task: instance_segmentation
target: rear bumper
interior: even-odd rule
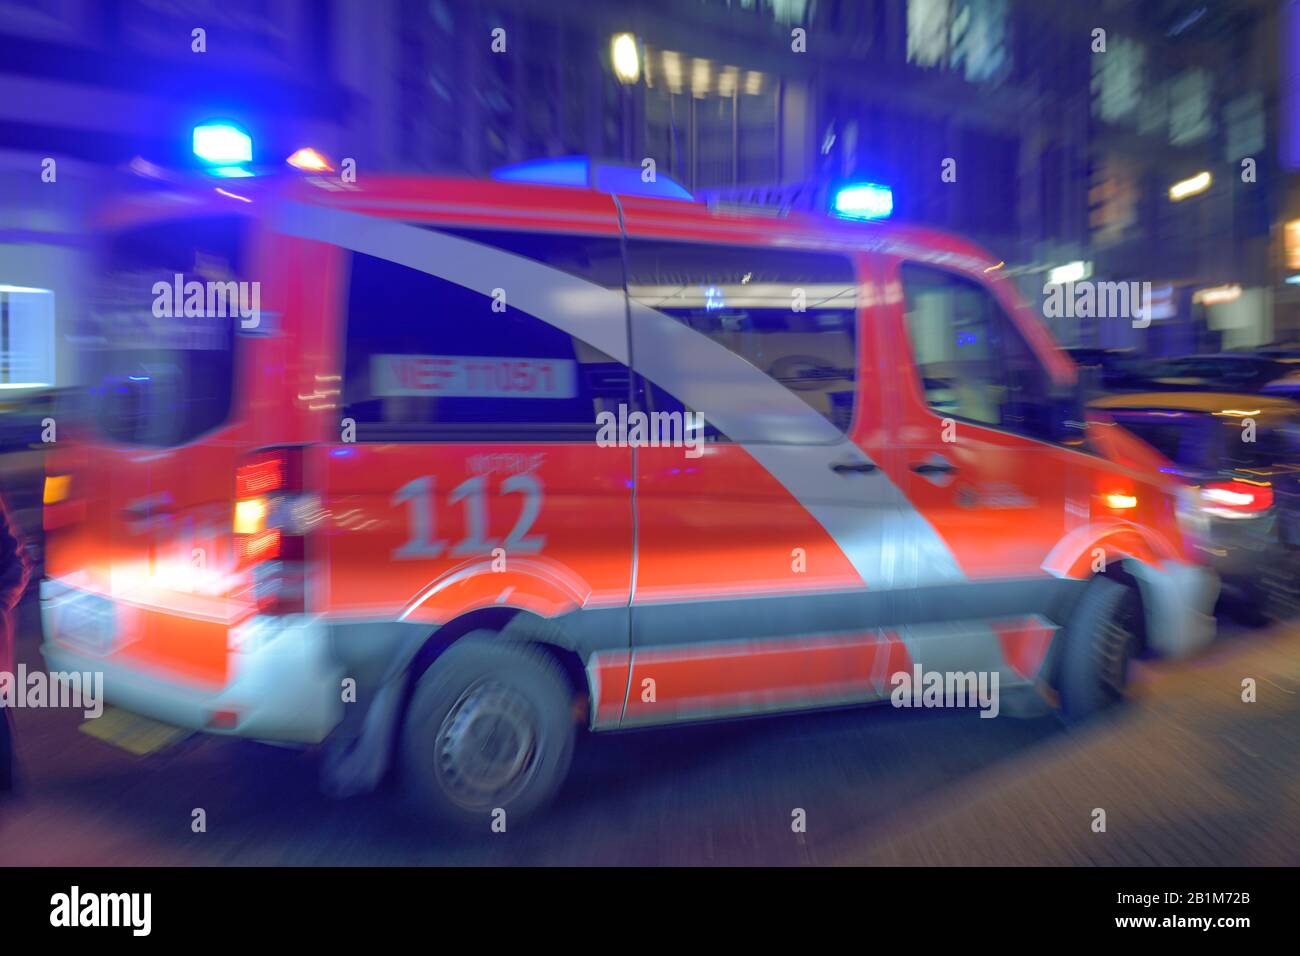
[[[1125,561],[1125,567],[1139,583],[1143,600],[1148,647],[1163,656],[1178,657],[1189,655],[1211,643],[1216,633],[1216,623],[1213,612],[1220,590],[1218,573],[1209,568],[1188,563],[1168,561],[1159,567],[1135,561]]]
[[[329,660],[325,625],[317,618],[305,616],[254,617],[230,629],[230,680],[221,688],[183,681],[119,654],[101,655],[74,643],[77,635],[58,634],[57,622],[71,618],[65,613],[70,602],[103,601],[96,595],[47,580],[41,583],[42,615],[45,637],[41,652],[50,671],[102,672],[105,701],[114,706],[183,728],[281,742],[320,743],[342,719],[342,668]],[[213,726],[213,716],[219,713],[235,717],[229,725]]]
[[[1252,518],[1232,520],[1226,519],[1212,519],[1200,550],[1205,554],[1207,562],[1219,575],[1226,590],[1247,595],[1258,581],[1261,569],[1271,562],[1291,560],[1281,542],[1276,516],[1271,514]]]

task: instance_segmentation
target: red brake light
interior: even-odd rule
[[[234,535],[241,566],[251,573],[251,592],[260,612],[271,614],[301,613],[304,609],[305,529],[297,519],[303,506],[301,449],[283,448],[260,452],[235,471]]]
[[[237,499],[251,498],[284,488],[286,473],[284,457],[275,456],[261,459],[238,468],[236,472],[236,487],[235,494]]]
[[[1262,513],[1270,509],[1274,502],[1273,488],[1268,484],[1234,480],[1222,482],[1213,482],[1202,487],[1200,494],[1203,511],[1222,517],[1245,517]]]

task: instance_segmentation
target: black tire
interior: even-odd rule
[[[1080,721],[1113,705],[1123,698],[1130,660],[1137,650],[1140,632],[1140,598],[1134,588],[1110,579],[1099,577],[1090,582],[1076,607],[1063,636],[1064,645],[1059,667],[1057,684],[1063,718],[1071,722]]]
[[[1254,593],[1256,623],[1263,625],[1283,623],[1300,617],[1300,548],[1290,548],[1263,563],[1259,571],[1259,582]]]
[[[401,745],[405,790],[415,806],[437,822],[488,831],[497,808],[505,810],[507,827],[537,811],[555,795],[566,777],[573,754],[575,731],[571,690],[561,669],[552,658],[536,647],[506,642],[490,631],[475,631],[463,637],[443,653],[418,680],[404,722]]]

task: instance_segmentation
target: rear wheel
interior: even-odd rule
[[[539,648],[504,642],[488,631],[469,633],[442,654],[417,682],[403,729],[402,746],[404,776],[408,793],[417,806],[436,820],[466,827],[489,825],[496,810],[506,810],[507,826],[539,809],[555,795],[566,776],[572,756],[575,732],[569,686],[559,666]]]
[[[1064,645],[1057,681],[1062,712],[1067,720],[1077,721],[1103,710],[1122,699],[1127,682],[1129,664],[1138,646],[1140,630],[1140,599],[1134,588],[1107,578],[1096,578],[1090,583],[1075,609],[1064,635]]]

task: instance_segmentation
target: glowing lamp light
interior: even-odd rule
[[[871,183],[859,183],[840,188],[834,195],[832,207],[834,213],[843,218],[866,220],[876,220],[888,218],[893,213],[893,199],[892,190],[889,186]]]
[[[1133,495],[1121,493],[1108,493],[1105,497],[1106,506],[1114,510],[1129,510],[1135,508],[1138,503],[1137,497]]]
[[[1048,275],[1048,283],[1052,285],[1065,285],[1084,280],[1092,273],[1089,263],[1082,261],[1074,261],[1050,269]]]
[[[1240,298],[1243,288],[1239,285],[1222,285],[1224,286],[1207,287],[1196,291],[1193,295],[1193,302],[1198,304],[1209,305],[1223,304],[1235,301]]]
[[[1194,176],[1172,184],[1169,188],[1169,196],[1172,201],[1179,201],[1206,191],[1212,183],[1212,175],[1207,171],[1202,171]]]
[[[301,170],[311,172],[328,172],[335,169],[324,156],[317,151],[309,147],[305,147],[297,150],[286,159],[287,164]]]
[[[640,73],[639,51],[635,37],[628,33],[622,33],[614,36],[611,42],[611,59],[615,74],[620,83],[631,85],[638,81]]]
[[[43,504],[56,504],[66,500],[69,496],[71,481],[71,475],[48,475],[45,479],[43,491]]]
[[[261,533],[266,527],[266,521],[269,509],[267,500],[263,498],[255,498],[237,501],[235,507],[233,530],[235,534],[248,535]]]
[[[237,126],[225,123],[197,125],[193,130],[192,146],[194,155],[204,162],[215,167],[234,167],[240,164],[250,162],[252,158],[251,139],[249,135]]]

